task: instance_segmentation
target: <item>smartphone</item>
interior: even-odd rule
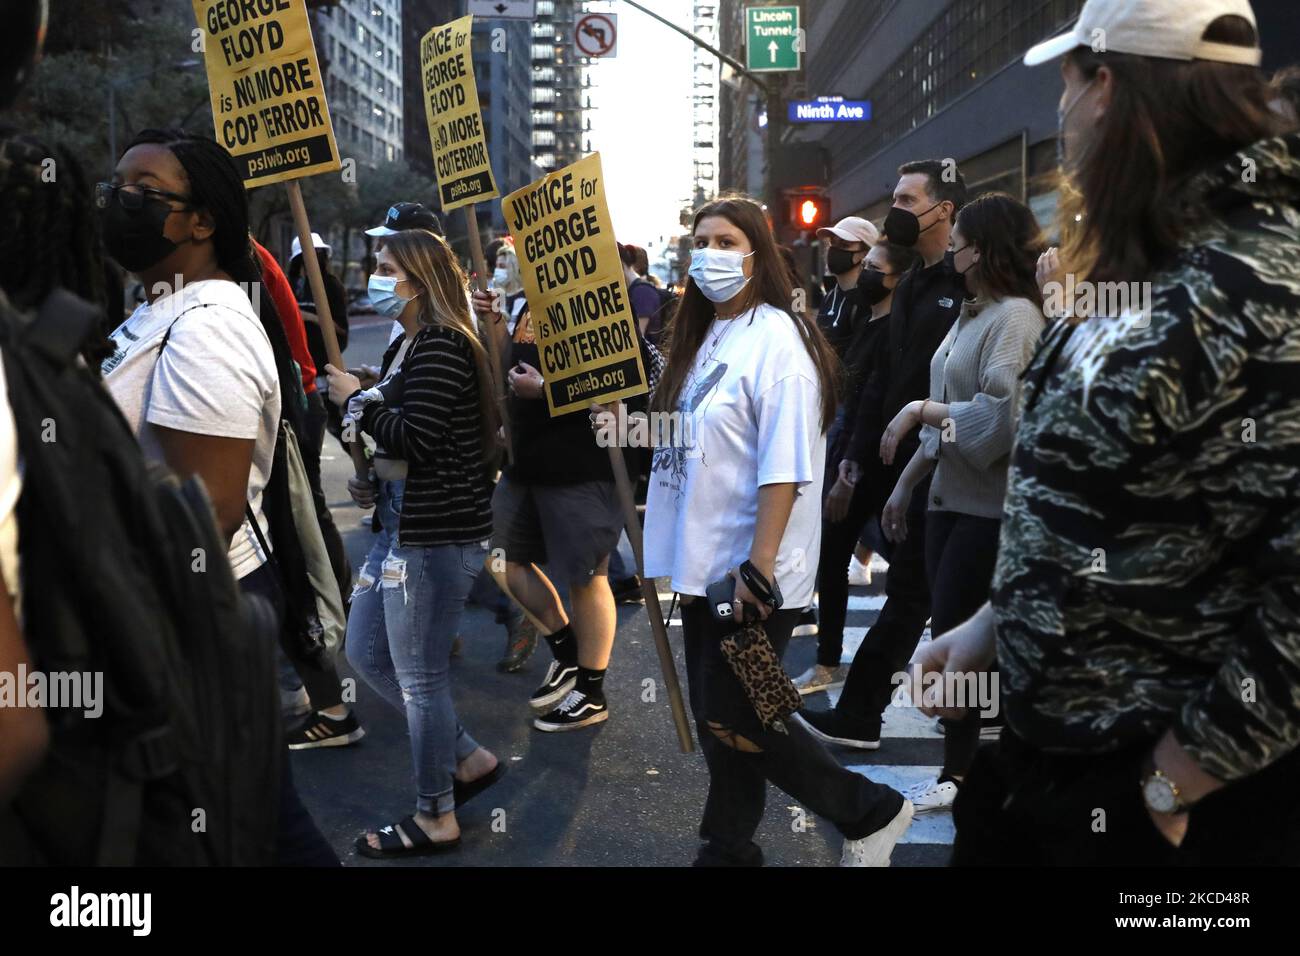
[[[720,623],[737,624],[734,617],[735,601],[735,579],[728,574],[726,577],[707,586],[705,597],[714,620]],[[744,623],[751,623],[759,619],[758,611],[750,605],[742,604]]]

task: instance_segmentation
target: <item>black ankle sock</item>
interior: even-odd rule
[[[579,666],[575,689],[592,698],[603,699],[603,681],[606,673],[605,669],[597,670],[589,669]]]
[[[576,639],[570,624],[566,624],[560,629],[545,638],[556,660],[565,665],[575,665],[577,661],[577,654]]]

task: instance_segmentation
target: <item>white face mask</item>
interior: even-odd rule
[[[704,248],[693,250],[692,263],[688,274],[705,296],[715,304],[724,303],[736,298],[752,278],[744,274],[744,260],[755,253],[744,254],[723,250]]]
[[[494,271],[492,281],[494,288],[500,289],[504,289],[508,282],[508,273],[506,269],[499,268]]]

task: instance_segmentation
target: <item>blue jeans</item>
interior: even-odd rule
[[[346,637],[346,654],[350,663],[372,688],[407,716],[417,787],[417,811],[437,816],[454,810],[453,775],[456,765],[480,747],[461,725],[453,706],[449,676],[451,645],[456,636],[466,599],[486,556],[486,544],[416,547],[399,545],[397,534],[404,482],[379,482],[377,508],[382,528],[359,573],[354,587]]]

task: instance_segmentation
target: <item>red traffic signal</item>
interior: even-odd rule
[[[797,196],[792,203],[792,225],[798,230],[815,230],[827,226],[830,220],[830,204],[828,198],[821,194]]]

